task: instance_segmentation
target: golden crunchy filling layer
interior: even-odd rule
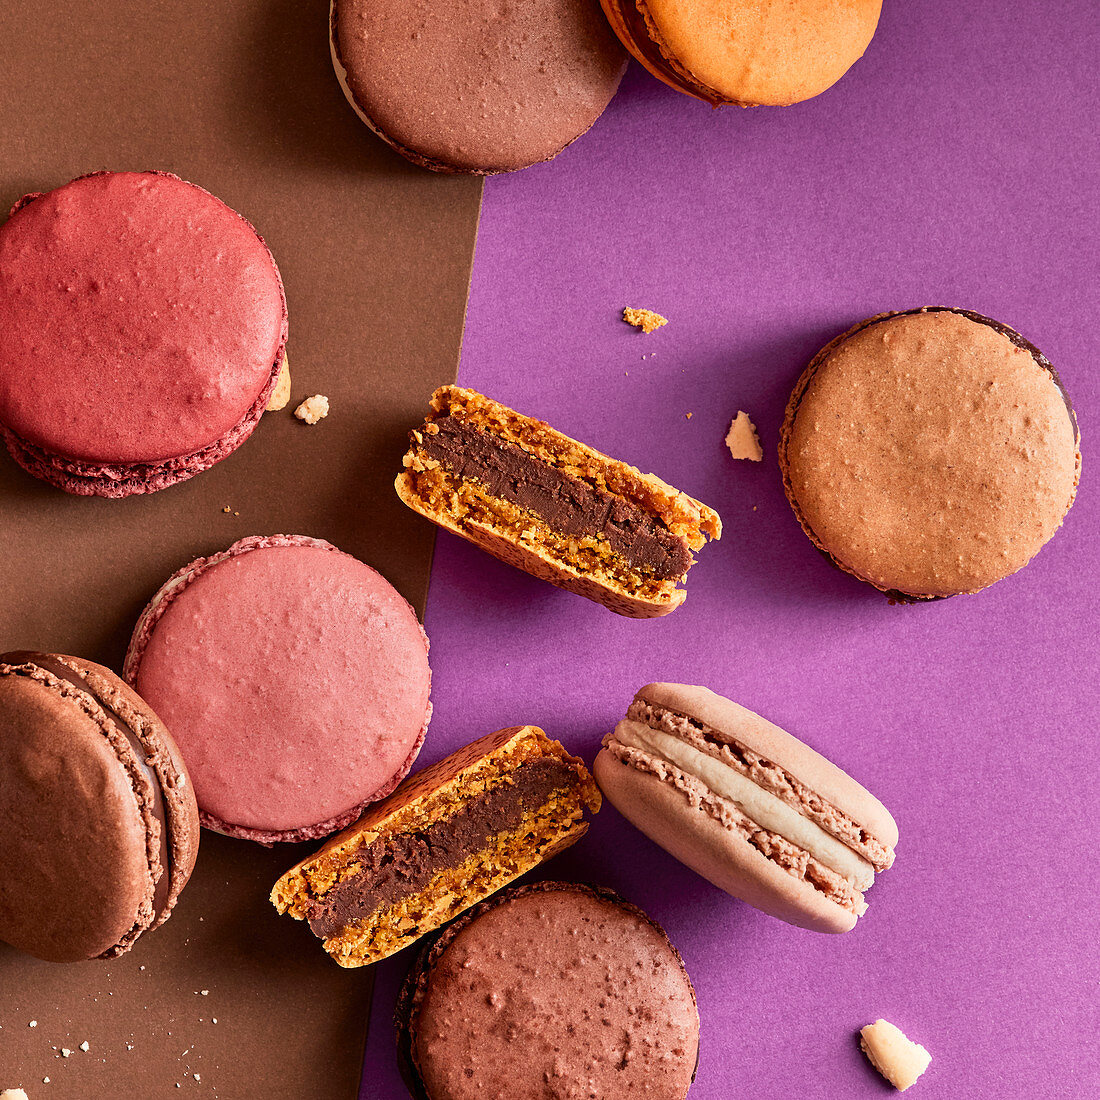
[[[461,525],[472,521],[484,525],[496,533],[549,556],[552,560],[579,573],[609,583],[633,596],[649,599],[657,598],[675,589],[676,579],[660,580],[631,565],[612,549],[605,539],[597,536],[567,536],[554,531],[537,515],[487,492],[479,482],[454,476],[426,456],[417,453],[408,469],[417,495],[431,511],[448,515]]]
[[[528,871],[550,855],[579,838],[585,830],[581,800],[576,795],[561,791],[537,810],[526,813],[519,828],[499,833],[491,842],[457,866],[437,872],[423,889],[393,904],[388,904],[347,927],[341,934],[324,941],[324,949],[343,967],[359,967],[382,959],[443,924]]]

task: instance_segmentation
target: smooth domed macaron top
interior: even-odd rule
[[[596,0],[508,0],[487,4],[479,0],[418,0],[390,5],[370,0],[334,0],[332,32],[337,68],[355,105],[377,131],[409,157],[430,167],[473,172],[507,172],[549,159],[591,127],[615,93],[626,64],[625,54],[606,22]]]
[[[746,105],[787,105],[808,99],[830,88],[863,55],[875,32],[882,0],[789,0],[765,4],[730,0],[619,0],[626,8],[635,5],[648,27],[650,37],[672,69],[701,87],[704,99]]]
[[[21,439],[57,455],[95,463],[152,463],[191,454],[222,438],[248,415],[268,386],[286,337],[286,308],[279,274],[267,246],[248,222],[204,189],[162,172],[102,173],[82,177],[53,191],[23,200],[0,230],[0,422]]]
[[[166,583],[139,623],[127,662],[127,677],[169,726],[188,763],[204,824],[258,839],[296,839],[324,835],[356,815],[364,803],[387,794],[407,772],[422,740],[430,713],[427,640],[411,607],[383,577],[367,565],[321,541],[296,535],[244,539],[226,552],[192,564]]]
[[[149,824],[125,761],[107,735],[106,718],[76,689],[35,668],[0,663],[0,814],[3,818],[3,840],[0,844],[0,939],[41,958],[61,962],[94,958],[106,953],[153,920],[154,885],[149,862]]]
[[[438,943],[421,978],[411,1029],[414,1062],[429,1100],[468,1100],[505,1095],[518,1100],[534,1100],[550,1095],[575,1095],[628,1098],[641,1095],[658,1100],[682,1100],[691,1085],[697,1060],[699,1023],[693,990],[679,957],[659,927],[637,909],[609,892],[568,883],[544,883],[507,892],[482,905]]]
[[[977,591],[1022,568],[1056,531],[1074,498],[1080,462],[1076,424],[1056,375],[1019,336],[998,323],[964,311],[931,309],[871,319],[825,349],[803,375],[789,406],[781,444],[781,462],[791,503],[810,537],[843,568],[882,589],[917,596],[943,596]]]

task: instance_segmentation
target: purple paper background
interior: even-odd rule
[[[860,1097],[890,1093],[859,1053],[855,1031],[881,1014],[928,1047],[935,1060],[915,1092],[925,1098],[1100,1096],[1100,902],[1097,813],[1097,508],[1088,453],[1097,400],[1099,25],[1093,0],[985,5],[892,0],[868,54],[830,93],[790,110],[716,111],[666,89],[635,67],[595,131],[551,164],[487,182],[460,380],[666,479],[719,509],[724,539],[700,553],[684,607],[665,620],[634,623],[505,567],[451,536],[439,535],[426,625],[432,641],[435,713],[422,764],[495,727],[534,721],[589,759],[638,686],[656,678],[706,684],[779,722],[852,773],[890,807],[901,827],[897,864],[871,888],[868,913],[853,933],[833,938],[791,928],[731,899],[686,871],[605,807],[582,843],[549,866],[550,877],[590,879],[616,888],[663,923],[696,984],[702,1021],[702,1056],[691,1100]],[[782,495],[774,448],[786,397],[805,363],[821,344],[862,316],[925,304],[961,305],[1004,320],[1036,342],[1059,368],[1079,411],[1086,448],[1084,485],[1063,530],[1024,572],[979,595],[921,607],[897,606],[825,564],[801,533]],[[380,967],[362,1097],[405,1098],[395,1070],[389,1012],[409,953]],[[763,464],[733,462],[721,441],[738,408],[755,418],[766,451]],[[654,307],[672,321],[647,337],[618,320],[623,305]]]

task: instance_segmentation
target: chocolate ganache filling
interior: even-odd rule
[[[576,786],[577,773],[571,765],[553,756],[529,761],[510,773],[507,780],[483,792],[450,817],[432,823],[420,832],[381,836],[354,855],[361,867],[312,904],[306,916],[313,931],[322,940],[336,936],[355,920],[368,917],[385,905],[398,902],[422,890],[438,871],[456,867],[497,835],[519,826],[525,812],[543,806],[554,791]]]
[[[682,577],[691,565],[691,554],[686,542],[630,501],[594,486],[533,456],[520,447],[479,430],[450,416],[434,421],[438,433],[423,433],[422,450],[456,477],[476,479],[489,492],[539,516],[554,532],[575,537],[600,537],[631,566],[663,579]]]

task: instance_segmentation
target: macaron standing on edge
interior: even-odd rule
[[[334,68],[344,93],[360,119],[408,160],[438,172],[488,174],[513,171],[553,158],[594,124],[617,90],[628,59],[602,15],[597,0],[534,0],[499,6],[492,13],[468,0],[388,3],[377,0],[331,0],[330,43]]]
[[[43,960],[62,962],[114,957],[129,951],[139,936],[167,920],[194,867],[199,841],[199,821],[194,792],[177,745],[152,709],[109,669],[76,657],[17,650],[0,656],[0,818],[4,823],[0,848],[0,939]]]
[[[287,338],[287,309],[280,275],[266,244],[250,223],[204,189],[165,172],[94,172],[46,193],[25,195],[0,229],[0,431],[13,458],[30,473],[72,494],[117,497],[157,491],[194,476],[232,453],[255,429],[278,377]]]
[[[265,844],[321,838],[353,821],[367,804],[388,795],[408,771],[422,744],[431,712],[427,639],[411,606],[378,572],[328,543],[304,536],[271,535],[245,538],[225,551],[190,563],[165,582],[138,620],[125,660],[124,675],[169,724],[188,762],[204,827]]]
[[[544,1100],[548,1085],[584,1083],[584,1095],[610,1098],[644,1095],[655,1100],[684,1100],[694,1079],[699,1051],[699,1016],[693,987],[678,952],[655,921],[610,890],[574,883],[545,882],[508,889],[476,907],[448,927],[430,948],[423,949],[408,973],[395,1013],[401,1069],[416,1100],[478,1100],[485,1096],[507,1096],[512,1100]]]
[[[611,25],[631,54],[652,74],[675,89],[718,106],[791,105],[827,91],[862,56],[875,34],[882,0],[787,0],[763,4],[749,0],[600,0]]]
[[[851,930],[867,908],[863,894],[878,873],[892,866],[899,832],[893,818],[879,801],[835,765],[779,727],[704,687],[656,682],[640,689],[614,732],[606,736],[592,769],[603,794],[630,822],[676,858],[726,892],[785,922],[817,931],[839,933]]]
[[[788,500],[807,536],[836,566],[896,598],[909,602],[977,592],[1023,568],[1059,529],[1074,500],[1081,469],[1080,437],[1074,410],[1057,373],[1040,351],[1008,326],[968,310],[930,307],[870,317],[831,342],[811,362],[793,389],[780,435],[779,458]]]

